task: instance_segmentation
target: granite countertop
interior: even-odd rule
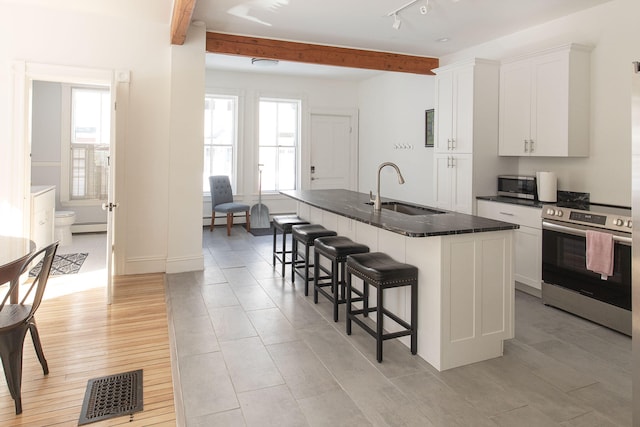
[[[301,190],[281,191],[282,194],[304,203],[342,216],[409,237],[423,237],[517,229],[520,225],[475,216],[432,208],[414,203],[401,201],[383,197],[381,202],[401,202],[414,206],[418,206],[444,212],[439,214],[419,215],[409,215],[384,209],[379,212],[374,212],[373,206],[368,204],[370,195],[347,190],[333,189],[335,190]]]

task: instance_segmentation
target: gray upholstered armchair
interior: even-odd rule
[[[233,196],[230,181],[228,176],[209,176],[212,206],[212,210],[210,231],[213,231],[215,216],[216,213],[226,213],[227,236],[230,236],[231,228],[233,224],[234,213],[245,212],[246,218],[246,230],[250,232],[250,206],[245,204],[237,203],[233,202]]]

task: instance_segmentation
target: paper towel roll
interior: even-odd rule
[[[538,200],[545,202],[557,202],[557,178],[555,173],[551,172],[537,172],[537,178]]]

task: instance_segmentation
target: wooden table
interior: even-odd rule
[[[34,242],[27,238],[0,235],[0,286],[11,281],[20,274],[23,264],[34,251],[35,247]],[[17,303],[17,295],[11,295],[11,303]]]

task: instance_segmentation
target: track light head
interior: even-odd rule
[[[393,15],[394,21],[392,25],[392,27],[396,30],[398,30],[400,27],[402,23],[397,14],[398,13],[394,13]]]

